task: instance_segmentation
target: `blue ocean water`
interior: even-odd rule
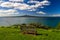
[[[4,26],[16,24],[20,24],[27,23],[25,24],[30,23],[40,23],[44,25],[47,25],[53,27],[57,26],[60,21],[60,17],[38,17],[40,18],[36,17],[0,17],[0,26]]]

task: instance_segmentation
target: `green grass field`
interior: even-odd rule
[[[41,29],[37,29],[38,33],[42,35],[38,35],[36,36],[37,35],[33,35],[25,34],[25,35],[21,33],[20,34],[20,29],[12,28],[0,28],[0,40],[60,40],[60,30],[53,29],[47,30]]]

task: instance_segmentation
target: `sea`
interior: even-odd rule
[[[24,24],[37,23],[38,25],[38,23],[52,27],[56,27],[59,23],[60,21],[60,17],[0,17],[0,26],[7,26],[15,24]]]

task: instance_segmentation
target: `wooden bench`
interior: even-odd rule
[[[21,33],[26,34],[31,34],[36,35],[37,31],[35,26],[31,25],[22,25],[20,26],[21,32]]]

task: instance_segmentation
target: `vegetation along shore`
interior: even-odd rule
[[[60,22],[57,26],[57,27],[54,28],[43,25],[39,24],[32,23],[30,24],[15,24],[7,27],[1,26],[0,29],[0,40],[60,40]],[[27,25],[31,26],[32,25],[33,27],[33,24],[36,28],[38,35],[25,34],[22,34],[21,31],[20,25],[21,26],[22,25]]]

